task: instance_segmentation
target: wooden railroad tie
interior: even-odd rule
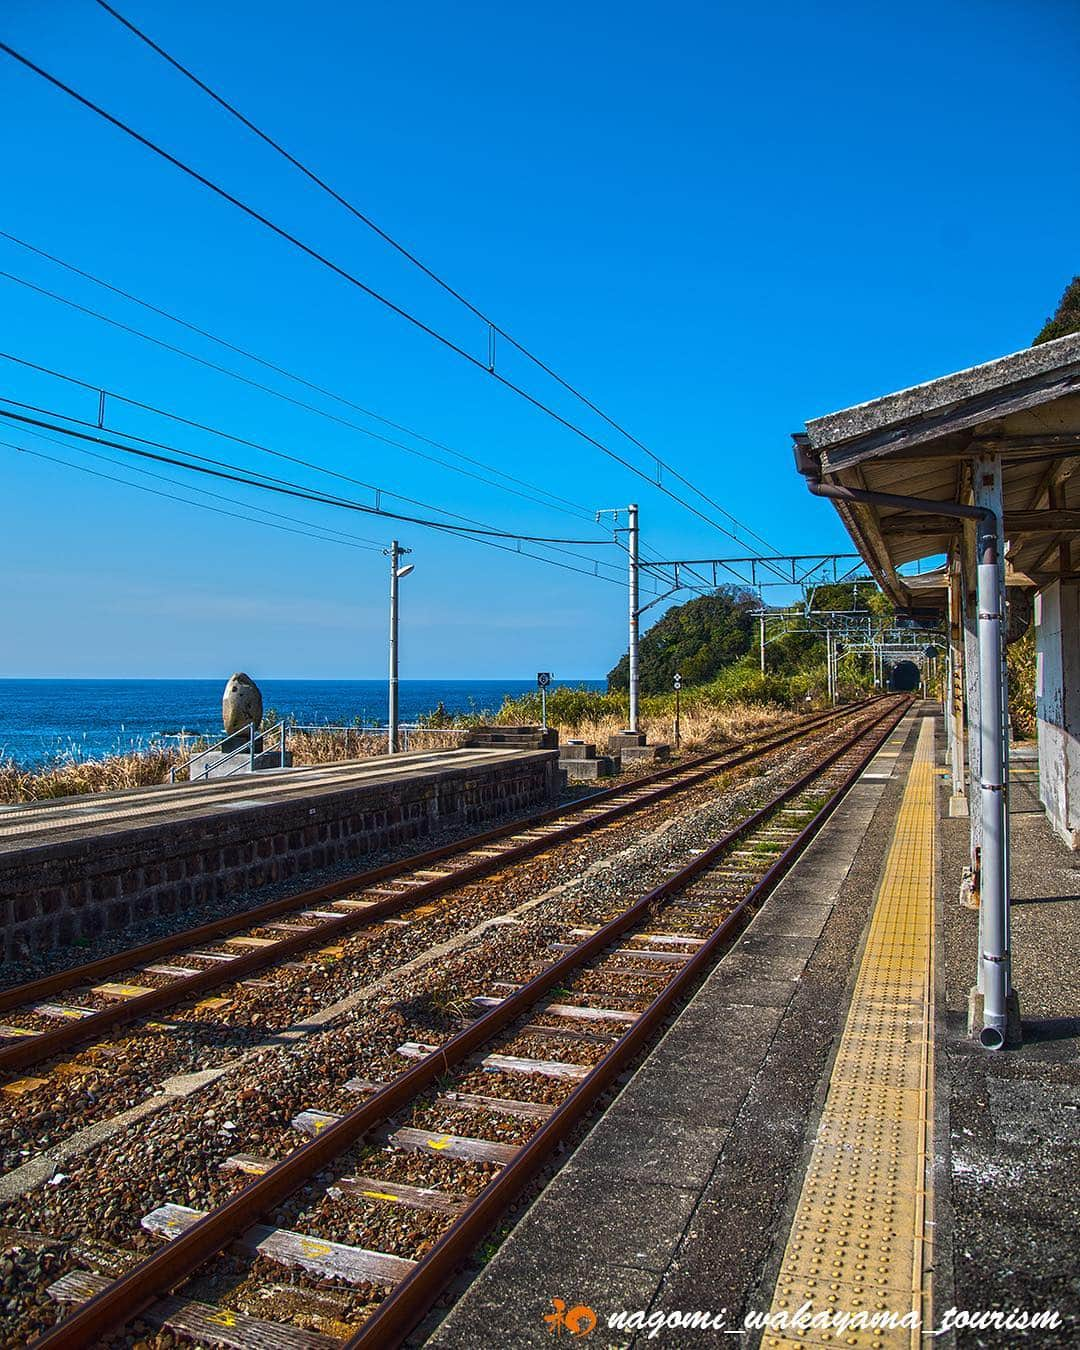
[[[393,1286],[411,1272],[417,1262],[388,1254],[337,1243],[266,1225],[255,1225],[239,1238],[238,1245],[245,1250],[286,1265],[298,1265],[314,1274],[355,1284],[370,1281]],[[205,1216],[204,1212],[180,1205],[165,1204],[141,1219],[141,1226],[148,1231],[169,1240],[179,1236]]]

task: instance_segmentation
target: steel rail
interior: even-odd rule
[[[740,753],[716,752],[642,778],[542,812],[421,854],[278,900],[118,954],[60,972],[0,993],[0,1012],[33,1003],[41,998],[241,929],[258,926],[277,915],[320,903],[426,867],[429,863],[472,851],[480,844],[511,836],[567,814],[578,816],[556,832],[501,851],[498,856],[463,866],[444,878],[433,879],[339,918],[322,920],[307,931],[276,940],[272,947],[258,948],[112,1006],[0,1048],[0,1072],[22,1070],[125,1025],[276,964],[314,946],[325,945],[343,935],[450,892],[576,837],[798,740],[843,715],[850,715],[850,708],[816,719],[780,736],[756,742]],[[628,799],[587,815],[598,804],[620,796]],[[867,708],[879,700],[870,700],[856,707]]]
[[[709,869],[733,844],[804,789],[882,723],[887,724],[834,795],[673,981],[681,991],[691,974],[701,973],[738,918],[771,891],[911,705],[906,698],[899,707],[893,704],[693,860],[449,1040],[329,1126],[245,1188],[108,1286],[32,1343],[32,1350],[77,1350],[116,1331],[196,1270],[338,1157],[529,1010],[542,997],[648,915],[657,904]],[[620,1065],[654,1029],[676,996],[670,983],[589,1077],[578,1088],[385,1301],[349,1345],[388,1347],[421,1317],[462,1254],[469,1251],[491,1215],[500,1211],[609,1079],[603,1068],[617,1055]],[[498,1205],[488,1198],[496,1185]],[[466,1236],[450,1240],[458,1229]]]
[[[910,707],[910,700],[890,721],[820,810],[680,970],[606,1055],[417,1264],[346,1344],[343,1350],[385,1350],[398,1344],[428,1311],[455,1272],[497,1220],[620,1071],[652,1037],[684,992],[712,967],[720,952],[738,937],[760,907],[812,841]],[[742,824],[685,870],[696,873],[706,869],[737,838],[777,808],[772,804]],[[778,797],[776,803],[798,793],[851,748],[850,744],[802,779],[797,787]],[[851,744],[865,736],[873,727],[864,729]]]

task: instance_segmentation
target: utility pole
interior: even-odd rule
[[[639,603],[640,558],[639,525],[639,507],[635,502],[626,507],[628,519],[627,533],[628,577],[628,622],[629,630],[628,653],[629,714],[627,731],[638,732],[639,686],[639,627],[641,614],[680,589],[679,572],[680,563],[671,564],[674,569],[674,586],[642,607]],[[605,508],[596,512],[597,522],[603,514],[613,516],[616,537],[622,530],[617,525],[619,514],[623,508]]]
[[[760,673],[764,676],[766,672],[765,653],[765,616],[763,614],[759,616],[760,632]]]
[[[628,506],[629,528],[628,532],[629,650],[629,731],[638,732],[639,668],[639,534],[638,505],[634,502]]]
[[[401,547],[395,538],[386,552],[390,558],[390,620],[389,653],[388,718],[388,753],[394,754],[400,750],[398,699],[398,602],[399,580],[413,571],[413,565],[399,566],[399,558],[412,550]]]

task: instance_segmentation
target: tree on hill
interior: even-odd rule
[[[671,608],[641,639],[639,658],[640,687],[643,693],[661,693],[671,690],[674,673],[679,672],[687,686],[704,684],[745,655],[753,644],[754,624],[751,613],[758,603],[754,594],[732,587],[721,587],[716,591]],[[623,691],[629,688],[629,660],[625,653],[608,675],[608,691]]]
[[[875,581],[859,580],[846,582],[826,583],[814,587],[812,594],[812,609],[819,610],[878,612],[879,604],[882,594]]]
[[[1032,344],[1035,345],[1076,332],[1080,332],[1080,276],[1076,276],[1066,287],[1054,315],[1048,319]]]

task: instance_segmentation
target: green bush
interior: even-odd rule
[[[629,706],[628,696],[598,691],[579,686],[558,686],[549,690],[547,698],[548,721],[560,725],[574,725],[584,721],[609,716],[625,720],[628,716]],[[506,696],[493,721],[502,725],[537,725],[541,718],[541,696],[538,690],[515,697]]]

